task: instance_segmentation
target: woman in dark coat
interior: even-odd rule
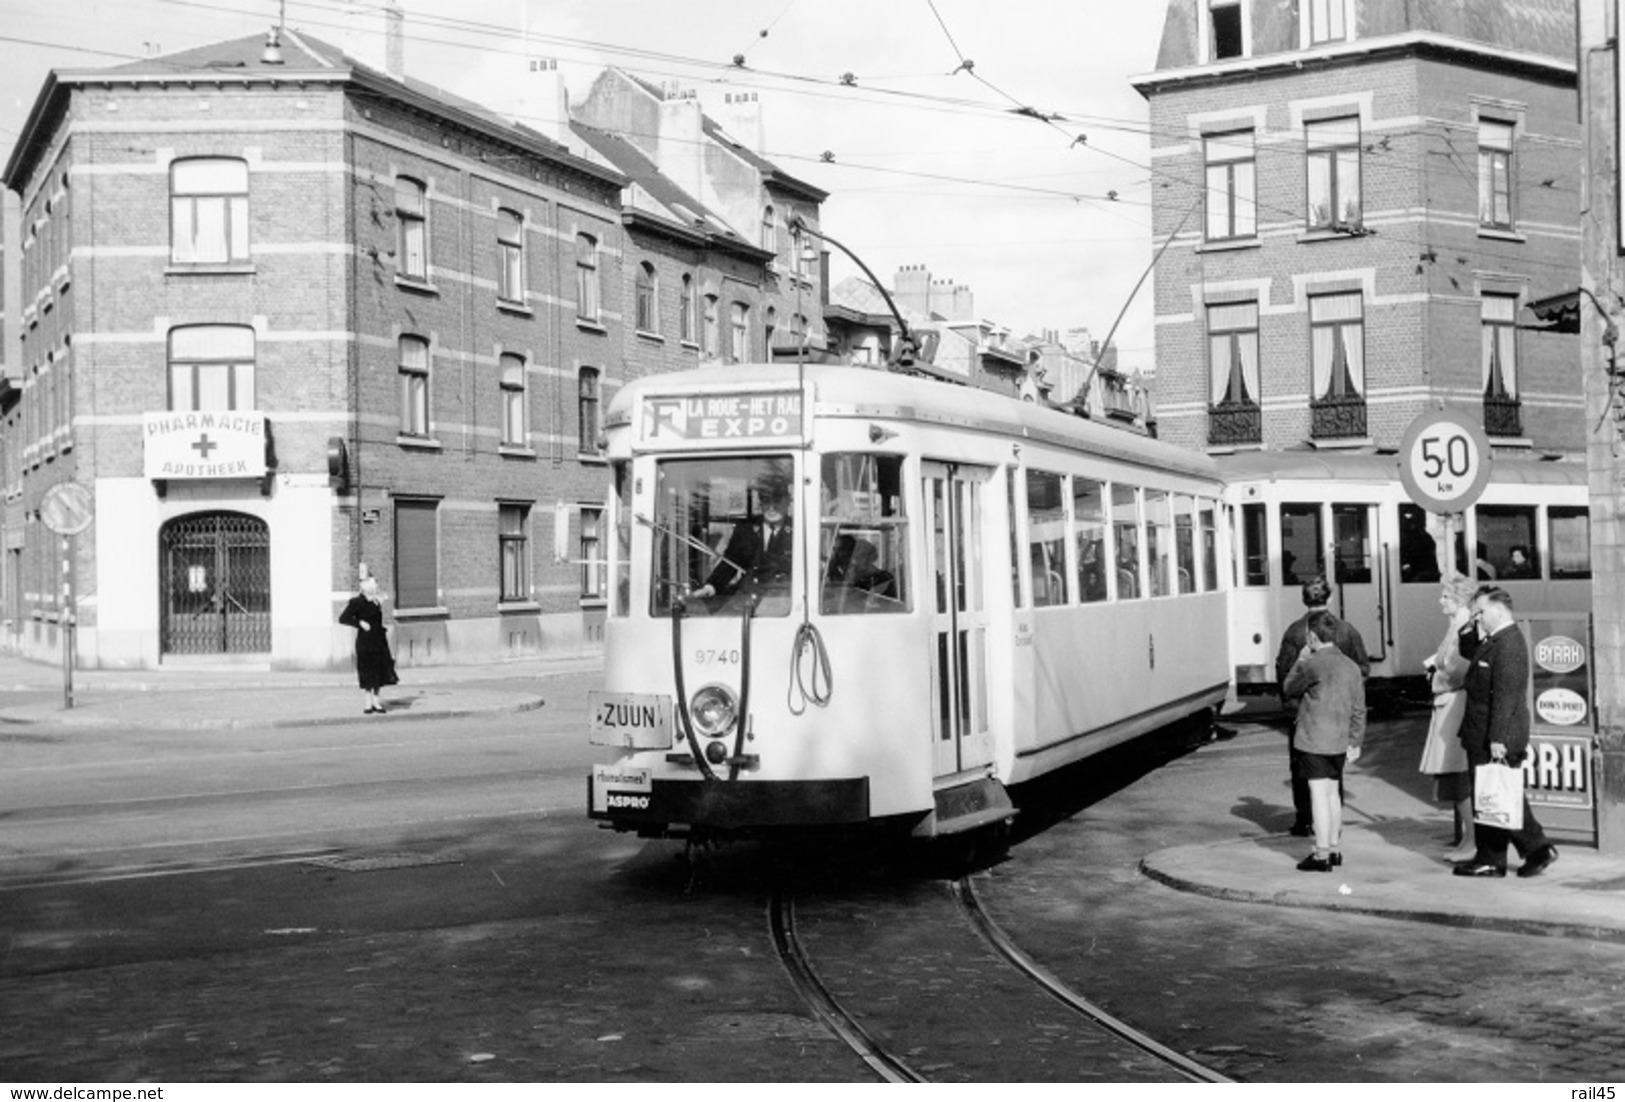
[[[365,714],[380,714],[385,711],[378,694],[383,686],[399,683],[383,625],[383,613],[379,598],[376,579],[369,577],[362,581],[359,594],[349,601],[339,618],[339,623],[356,629],[355,663],[359,684],[366,696]]]

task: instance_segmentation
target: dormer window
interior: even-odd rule
[[[1209,16],[1209,59],[1215,61],[1245,57],[1243,0],[1208,0]]]

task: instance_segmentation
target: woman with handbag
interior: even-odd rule
[[[1435,777],[1435,799],[1455,809],[1455,838],[1445,857],[1451,861],[1465,861],[1476,852],[1473,819],[1472,787],[1467,757],[1458,735],[1466,703],[1462,690],[1469,663],[1460,653],[1458,634],[1468,625],[1476,582],[1454,573],[1445,580],[1438,602],[1450,625],[1435,653],[1423,662],[1431,683],[1433,709],[1419,770]]]

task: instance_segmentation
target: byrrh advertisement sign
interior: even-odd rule
[[[265,450],[265,415],[260,411],[220,410],[143,413],[144,476],[151,479],[208,479],[261,477],[266,473]]]

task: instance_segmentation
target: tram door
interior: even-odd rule
[[[984,496],[992,482],[992,469],[926,461],[922,465],[925,531],[928,535],[926,571],[932,582],[933,645],[932,650],[934,775],[942,778],[990,764],[994,758],[988,706],[988,615],[986,598]]]
[[[1390,614],[1387,603],[1393,589],[1386,574],[1391,567],[1382,545],[1377,506],[1361,503],[1335,503],[1330,506],[1332,540],[1328,557],[1333,565],[1330,577],[1337,595],[1333,608],[1359,631],[1373,664],[1386,657],[1387,618]]]

